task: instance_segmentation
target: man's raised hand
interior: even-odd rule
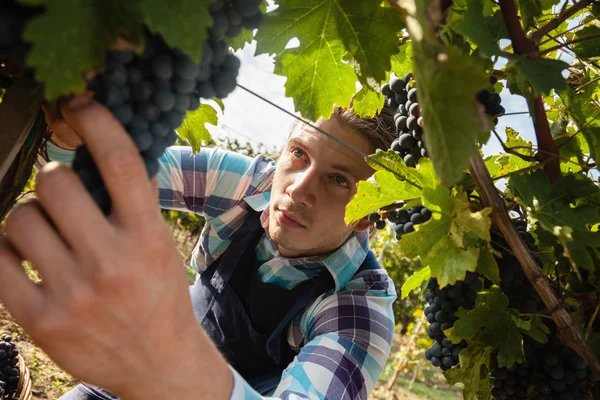
[[[77,378],[103,387],[127,398],[144,398],[159,396],[167,391],[172,398],[198,398],[198,389],[208,398],[227,398],[231,392],[232,378],[226,364],[199,325],[192,310],[183,263],[168,228],[159,211],[155,187],[149,179],[142,160],[133,142],[123,128],[107,109],[86,97],[78,97],[61,106],[60,112],[66,123],[84,140],[100,171],[112,200],[112,214],[106,219],[73,170],[58,163],[49,163],[38,174],[36,189],[39,201],[21,206],[12,213],[6,222],[6,238],[0,238],[0,268],[4,277],[0,281],[0,299],[34,341],[59,365]],[[40,287],[28,279],[22,267],[22,260],[30,260],[44,278]]]

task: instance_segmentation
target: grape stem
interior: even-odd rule
[[[600,34],[594,34],[592,35],[586,36],[569,41],[567,41],[556,46],[546,49],[543,50],[536,53],[538,57],[539,56],[544,55],[571,45],[574,44],[585,41],[590,40],[596,39],[600,37]]]
[[[561,23],[565,21],[579,11],[588,6],[592,3],[592,0],[582,0],[567,9],[568,2],[565,2],[563,8],[557,17],[547,23],[536,31],[532,33],[530,39],[534,45],[538,45],[543,37],[550,32],[558,27]]]
[[[527,317],[532,318],[535,316],[537,316],[541,318],[553,319],[552,316],[543,314],[533,313],[523,313],[519,315],[522,317]]]
[[[600,304],[599,302],[590,320],[586,329],[585,338],[587,340],[591,332],[593,325],[594,322],[597,316],[600,309]]]
[[[551,183],[558,181],[562,175],[560,168],[559,154],[559,150],[553,139],[545,110],[542,96],[538,94],[534,97],[532,114],[534,117],[534,125],[538,147],[546,152],[542,154],[542,160],[549,159],[544,168],[550,179]],[[537,48],[533,41],[527,38],[523,30],[517,11],[514,0],[500,0],[499,3],[504,19],[515,53],[521,55],[526,55],[529,59],[534,59]]]
[[[535,162],[536,160],[535,156],[530,156],[518,153],[514,148],[511,148],[507,147],[498,134],[494,128],[492,131],[506,153],[512,154],[526,161],[531,162]]]
[[[520,235],[518,233],[508,214],[503,200],[495,186],[480,154],[476,154],[470,161],[470,170],[484,204],[491,207],[493,211],[491,215],[492,221],[500,230],[522,267],[527,277],[542,299],[558,328],[558,336],[561,341],[573,349],[586,361],[596,374],[600,374],[600,363],[588,345],[581,330],[575,325],[570,315],[564,307],[558,300],[548,281],[543,274]]]

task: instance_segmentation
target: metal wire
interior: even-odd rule
[[[370,156],[351,145],[336,137],[322,129],[316,126],[309,121],[302,118],[287,110],[257,93],[249,89],[238,83],[237,86],[242,89],[262,100],[283,112],[289,115],[307,125],[331,139],[349,149],[355,153],[388,171],[395,175],[399,180],[408,182],[419,189],[423,189],[422,188],[391,169]]]

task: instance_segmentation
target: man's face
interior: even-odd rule
[[[361,156],[303,123],[297,126],[292,133],[279,159],[274,177],[270,204],[269,225],[269,233],[278,245],[281,255],[285,257],[295,257],[317,255],[331,252],[343,244],[353,230],[366,229],[369,225],[366,219],[352,225],[346,225],[344,221],[345,207],[355,193],[357,182],[368,178],[373,172]],[[373,152],[370,143],[359,134],[339,124],[336,118],[326,120],[320,119],[315,125],[369,155]]]

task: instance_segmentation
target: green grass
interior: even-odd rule
[[[448,385],[444,384],[440,385],[429,383],[414,382],[410,390],[413,393],[417,395],[424,400],[439,400],[458,399],[462,399],[461,392],[457,389],[448,388]],[[396,381],[395,386],[403,389],[408,390],[410,384],[410,380],[402,377],[399,377]]]

